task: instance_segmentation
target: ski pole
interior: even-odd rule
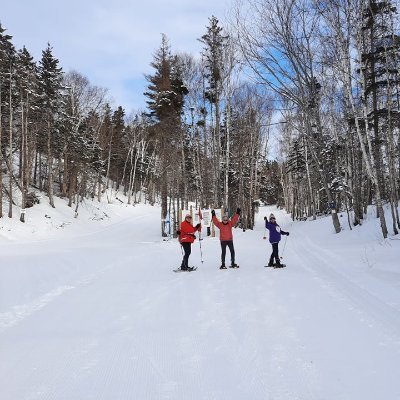
[[[263,237],[264,241],[267,237],[266,238],[266,233],[267,229],[265,225],[265,222],[264,222],[264,235]],[[266,221],[267,217],[265,215],[264,217],[264,221],[265,221]]]
[[[287,238],[287,235],[285,238],[284,248],[283,246],[282,255],[281,254],[280,259],[283,259],[283,255],[285,250]]]
[[[201,232],[199,232],[199,241],[200,251],[201,257],[201,261],[202,265],[204,263],[203,258],[202,250],[201,241],[202,240],[201,237]]]

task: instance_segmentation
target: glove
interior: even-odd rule
[[[178,229],[176,232],[177,235],[180,235],[181,233],[180,229],[179,231]]]
[[[265,216],[264,215],[264,220],[267,221],[267,217]]]
[[[287,232],[286,235],[289,236],[289,232]]]
[[[199,222],[195,227],[197,229],[199,229],[201,225]]]
[[[215,210],[212,210],[211,213],[212,217],[214,217],[216,215]]]
[[[237,207],[236,214],[240,215],[241,211],[241,210],[242,209],[238,208]]]

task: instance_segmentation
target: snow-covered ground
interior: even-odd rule
[[[175,274],[171,269],[180,265],[181,251],[176,240],[164,242],[159,237],[159,209],[146,205],[128,206],[124,205],[102,206],[95,202],[87,202],[80,210],[79,219],[59,200],[56,210],[41,204],[29,210],[28,221],[25,225],[3,218],[0,224],[0,399],[5,400],[137,400],[153,399],[256,400],[400,400],[400,240],[381,240],[377,219],[370,217],[364,226],[335,235],[329,218],[306,222],[292,222],[287,214],[272,207],[261,208],[254,231],[233,231],[239,269],[220,270],[220,249],[218,238],[205,238],[202,242],[204,264],[200,259],[199,241],[194,244],[190,264],[198,266],[197,272]],[[273,211],[281,227],[290,232],[283,255],[287,268],[281,269],[264,268],[270,253],[270,244],[264,239],[263,217]],[[347,226],[343,215],[342,225]]]

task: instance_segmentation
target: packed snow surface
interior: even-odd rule
[[[40,205],[33,208],[26,224],[10,223],[5,216],[1,222],[0,241],[0,400],[130,400],[134,399],[213,400],[391,400],[400,399],[400,240],[381,240],[378,223],[372,214],[364,226],[349,230],[345,215],[340,219],[345,231],[334,235],[330,217],[308,222],[292,222],[286,213],[270,206],[261,208],[254,231],[234,229],[234,241],[239,269],[220,270],[220,247],[218,237],[201,240],[203,264],[198,239],[193,246],[190,264],[198,267],[197,272],[175,273],[171,271],[180,265],[182,254],[177,240],[162,241],[160,237],[160,209],[146,205],[128,206],[120,204],[96,212],[97,218],[90,218],[86,208],[77,220],[56,208],[47,215]],[[291,234],[280,243],[280,252],[287,267],[282,269],[265,268],[272,247],[264,237],[263,216],[275,213],[278,223]]]

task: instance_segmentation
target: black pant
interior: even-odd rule
[[[280,264],[279,254],[279,250],[278,246],[279,244],[278,242],[276,243],[272,243],[272,253],[270,257],[270,264],[273,264],[274,257],[276,261],[276,264]]]
[[[188,263],[189,257],[191,253],[191,243],[187,242],[183,242],[185,243],[181,243],[182,247],[184,250],[184,254],[181,266],[181,268],[188,268]]]
[[[226,248],[228,246],[230,251],[231,257],[231,264],[233,265],[235,262],[235,253],[234,249],[233,240],[228,240],[230,241],[221,241],[221,251],[222,249],[221,260],[223,265],[225,264]]]

